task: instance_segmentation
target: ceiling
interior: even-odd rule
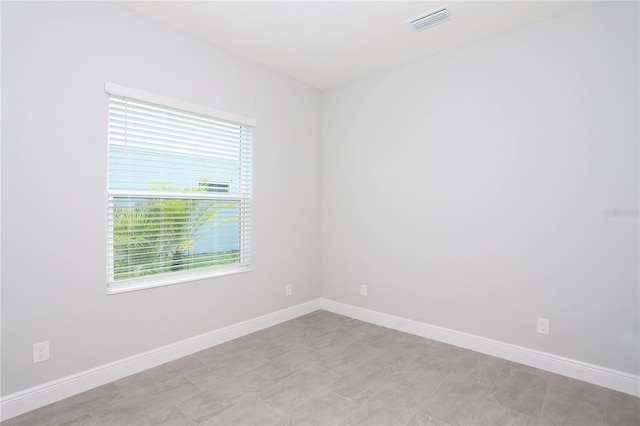
[[[443,1],[117,1],[123,6],[193,35],[251,60],[262,64],[319,89],[326,89],[395,66],[419,60],[444,50],[470,43],[503,32],[544,20],[589,4],[581,1]],[[419,32],[412,30],[405,22],[447,4],[455,18],[435,27]]]

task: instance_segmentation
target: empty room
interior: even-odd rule
[[[430,425],[640,425],[640,3],[631,1],[11,1],[0,1],[1,328],[0,419],[3,425]]]

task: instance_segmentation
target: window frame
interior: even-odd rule
[[[252,159],[249,158],[248,171],[249,175],[248,179],[249,189],[246,193],[229,193],[230,181],[213,179],[210,184],[227,184],[226,191],[185,192],[184,195],[173,192],[133,189],[112,189],[108,178],[107,186],[107,294],[114,294],[228,275],[252,271],[251,254],[251,210],[252,198],[251,181]],[[238,202],[239,215],[238,226],[239,262],[231,264],[211,266],[123,279],[116,281],[114,277],[114,222],[115,202],[117,198],[167,199],[172,198],[189,200],[194,199],[229,201]],[[123,97],[154,104],[159,106],[207,116],[216,119],[251,128],[255,127],[256,121],[253,119],[203,106],[115,84],[107,81],[104,88],[109,100],[111,96]],[[253,138],[251,137],[248,151],[252,150]],[[111,161],[110,150],[106,158]],[[108,147],[112,143],[108,137]],[[248,170],[242,169],[241,174]]]

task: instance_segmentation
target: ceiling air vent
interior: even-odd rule
[[[453,18],[452,13],[447,9],[447,5],[437,9],[426,14],[412,19],[406,22],[417,32],[418,32],[434,26],[449,20]]]

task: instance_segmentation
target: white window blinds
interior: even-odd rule
[[[108,272],[109,292],[118,292],[249,270],[251,261],[251,165],[252,131],[251,120],[143,92],[107,84],[105,89],[109,95],[108,124],[108,229]],[[218,116],[239,119],[234,122]]]

